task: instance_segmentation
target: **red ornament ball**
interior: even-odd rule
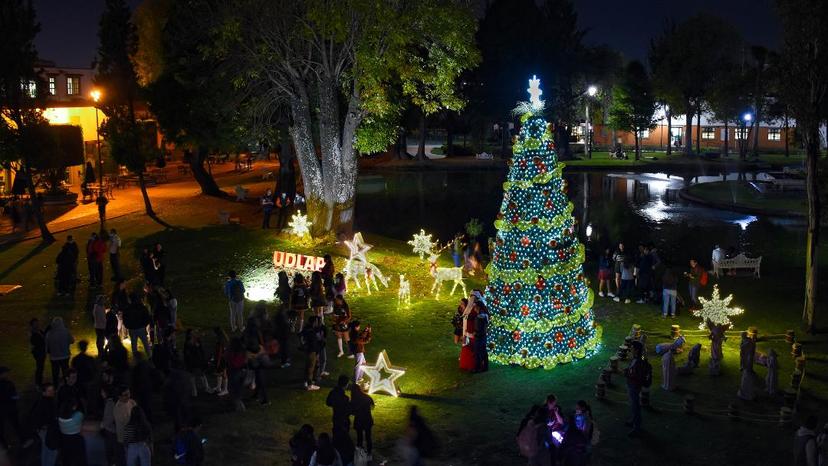
[[[574,337],[569,339],[568,346],[570,348],[575,348],[576,345],[576,341]]]
[[[512,335],[513,341],[517,342],[521,340],[521,333],[519,330],[515,330]]]
[[[563,341],[564,337],[563,333],[561,332],[556,332],[555,337],[556,342],[560,343],[561,342]]]
[[[530,309],[528,305],[525,304],[521,306],[521,315],[525,316],[524,317],[529,315],[529,313]]]
[[[527,236],[523,236],[520,241],[521,245],[525,247],[528,247],[531,243],[531,241]]]

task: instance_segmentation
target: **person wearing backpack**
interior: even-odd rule
[[[230,327],[232,332],[240,331],[244,329],[244,302],[245,288],[242,282],[237,277],[237,273],[233,270],[228,271],[228,277],[224,287],[224,292],[229,301],[230,317]]]
[[[631,419],[624,424],[632,428],[628,435],[632,437],[640,435],[641,429],[641,416],[640,393],[643,387],[651,387],[652,379],[652,368],[643,353],[643,345],[638,341],[633,341],[632,346],[633,357],[630,365],[625,369],[624,374],[626,378],[631,411]]]
[[[818,419],[814,416],[808,416],[804,424],[797,430],[794,440],[794,460],[792,464],[795,466],[817,466],[818,462],[818,454],[816,429],[818,424]]]

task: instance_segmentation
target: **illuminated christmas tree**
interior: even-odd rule
[[[539,80],[533,77],[529,82],[530,102],[521,104],[516,111],[521,113],[521,130],[513,148],[514,153],[504,191],[503,201],[495,223],[497,230],[492,262],[488,267],[489,281],[485,298],[490,308],[491,321],[489,337],[490,359],[501,364],[516,364],[530,368],[541,367],[550,369],[559,364],[587,357],[596,351],[600,343],[600,328],[595,325],[592,309],[593,293],[587,286],[583,272],[584,248],[577,238],[572,206],[567,197],[567,183],[561,176],[563,164],[557,162],[550,128],[542,115],[544,105],[540,97]]]

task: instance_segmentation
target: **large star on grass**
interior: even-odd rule
[[[291,220],[288,224],[291,230],[291,233],[297,236],[301,237],[310,236],[310,227],[313,223],[308,220],[308,216],[299,212],[292,216]]]
[[[740,308],[729,308],[730,304],[733,298],[732,294],[723,299],[720,299],[718,285],[715,285],[710,299],[699,297],[699,301],[702,305],[701,309],[693,311],[693,315],[702,319],[699,329],[705,330],[707,321],[717,325],[732,325],[729,316],[744,314],[744,310]]]
[[[404,368],[392,366],[384,349],[378,356],[375,365],[364,365],[363,372],[368,379],[368,393],[371,394],[378,392],[383,392],[396,397],[400,394],[399,390],[396,385],[396,381],[406,373]]]
[[[420,260],[424,260],[426,254],[430,254],[437,243],[431,240],[431,234],[426,234],[422,228],[419,233],[413,235],[413,239],[406,243],[413,246],[413,252],[419,255]]]
[[[349,260],[356,260],[367,264],[368,262],[366,255],[368,251],[372,248],[372,245],[365,243],[362,236],[361,232],[356,232],[351,241],[344,241],[350,252]]]

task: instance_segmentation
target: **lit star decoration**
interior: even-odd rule
[[[367,264],[368,262],[366,255],[368,251],[372,248],[372,245],[365,243],[362,236],[361,232],[356,232],[351,241],[345,240],[344,242],[350,253],[349,257],[349,261],[357,260]]]
[[[366,364],[363,368],[363,374],[369,379],[368,386],[368,394],[372,394],[378,392],[383,392],[395,397],[399,396],[400,392],[396,385],[396,381],[405,374],[406,370],[404,368],[392,366],[384,349],[378,356],[375,364],[370,366]]]
[[[310,227],[313,223],[308,220],[308,216],[299,212],[292,216],[292,218],[288,225],[290,228],[292,234],[303,238],[307,236],[310,237]]]
[[[701,309],[693,311],[693,315],[702,319],[698,329],[704,330],[707,329],[707,320],[716,325],[728,326],[732,324],[729,318],[731,316],[744,314],[744,309],[733,307],[729,307],[733,298],[732,294],[721,300],[718,285],[714,285],[712,295],[709,300],[703,297],[698,297],[699,301],[702,305]]]
[[[543,104],[537,76],[528,81],[531,104],[517,107],[522,112],[520,132],[513,147],[513,154],[507,179],[503,186],[503,201],[495,221],[496,233],[491,262],[487,269],[489,281],[485,295],[490,311],[489,355],[492,361],[501,364],[550,369],[557,365],[588,357],[599,350],[601,329],[594,323],[593,294],[587,285],[583,271],[584,247],[578,240],[576,222],[572,215],[573,207],[567,196],[567,183],[561,176],[563,164],[558,163],[552,140],[551,129],[541,114]]]
[[[346,283],[350,280],[354,280],[357,289],[361,289],[360,276],[365,283],[368,293],[371,294],[371,284],[378,291],[377,279],[387,288],[388,283],[386,278],[376,266],[368,261],[366,254],[373,246],[364,242],[361,232],[357,232],[350,241],[343,241],[349,250],[349,257],[343,269]]]
[[[534,109],[539,109],[543,107],[543,102],[539,97],[544,93],[540,88],[540,80],[534,75],[529,81],[529,87],[527,91],[530,95],[530,102]]]
[[[422,228],[419,234],[414,234],[412,239],[406,243],[413,246],[413,252],[419,255],[420,260],[424,260],[426,255],[430,254],[438,243],[431,240],[431,234],[426,234]]]

